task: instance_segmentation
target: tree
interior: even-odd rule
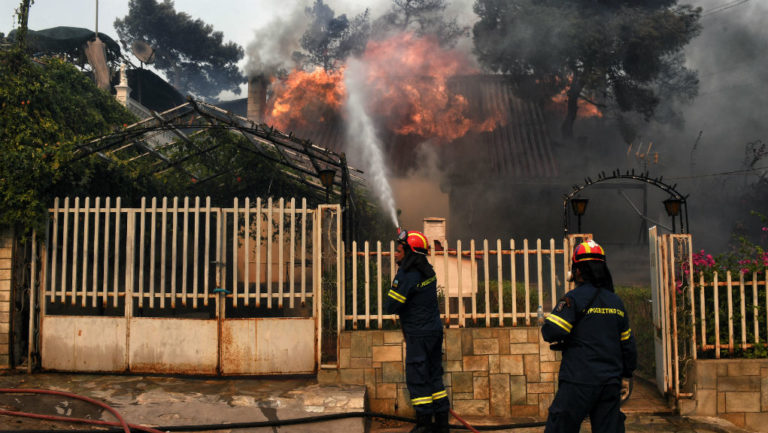
[[[436,36],[441,45],[448,47],[454,46],[460,38],[468,34],[468,27],[463,27],[458,24],[456,18],[447,19],[444,15],[447,4],[446,0],[394,0],[391,9],[378,20],[375,25],[376,33],[388,32],[394,30],[399,31],[412,30],[419,36],[431,35]]]
[[[342,62],[350,55],[360,54],[365,48],[370,30],[369,13],[367,9],[349,21],[345,13],[336,17],[334,11],[321,0],[315,0],[314,6],[306,8],[306,13],[313,19],[301,39],[301,46],[307,53],[304,57],[304,61],[323,67],[326,72],[337,68],[338,62]]]
[[[677,4],[677,0],[642,0],[630,2],[613,0],[475,0],[474,9],[480,20],[473,27],[474,48],[480,63],[492,71],[508,74],[521,90],[521,96],[543,100],[565,91],[567,111],[561,127],[562,136],[572,137],[580,99],[596,105],[603,109],[614,109],[621,113],[632,112],[641,114],[646,121],[651,119],[662,98],[668,98],[672,94],[680,100],[695,94],[698,83],[694,72],[686,69],[680,61],[683,47],[699,32],[700,9]]]
[[[134,121],[134,117],[109,94],[98,89],[90,79],[72,65],[58,58],[42,58],[32,61],[20,47],[0,52],[0,102],[0,177],[0,226],[16,228],[22,236],[34,228],[42,229],[46,220],[47,210],[57,195],[97,194],[122,195],[127,198],[152,189],[150,180],[137,178],[124,168],[94,157],[77,160],[73,158],[77,143],[89,138],[110,132]]]
[[[175,87],[184,93],[190,93],[201,98],[214,98],[223,90],[230,90],[236,94],[240,93],[239,85],[246,80],[238,69],[237,62],[244,57],[244,50],[234,42],[223,43],[223,33],[213,30],[212,26],[199,19],[193,20],[187,13],[175,11],[173,0],[164,0],[161,4],[154,0],[130,0],[129,5],[129,13],[122,19],[116,19],[114,25],[125,50],[134,41],[144,41],[155,49],[155,67],[164,73]]]

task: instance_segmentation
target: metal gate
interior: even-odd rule
[[[659,234],[655,225],[649,231],[650,262],[653,324],[654,328],[654,341],[657,387],[662,394],[671,394],[677,399],[686,396],[680,392],[681,378],[684,373],[682,367],[688,359],[696,359],[695,305],[691,274],[692,264],[692,246],[690,234]]]
[[[171,199],[142,201],[139,208],[121,208],[121,199],[84,199],[55,201],[42,254],[32,269],[40,269],[37,295],[41,313],[37,323],[43,370],[203,374],[295,374],[316,372],[320,361],[322,269],[335,271],[343,251],[338,244],[335,249],[322,248],[325,242],[340,242],[340,236],[325,236],[323,230],[340,234],[340,206],[325,205],[309,210],[304,199],[298,208],[295,200],[278,200],[234,201],[232,208],[212,207],[208,197],[202,205],[199,198]]]

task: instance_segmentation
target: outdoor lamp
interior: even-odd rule
[[[663,201],[667,213],[672,219],[672,233],[676,233],[675,217],[679,215],[680,211],[680,208],[682,201],[679,199],[673,197]]]
[[[572,198],[571,201],[572,208],[574,213],[577,217],[577,224],[578,232],[581,233],[581,217],[585,212],[589,199],[583,198]]]
[[[679,215],[681,203],[681,200],[674,198],[670,198],[663,201],[667,214],[672,217],[675,217]]]
[[[582,216],[585,212],[589,199],[581,198],[571,198],[571,203],[573,211],[576,216]]]
[[[335,174],[335,170],[327,168],[319,171],[319,177],[322,184],[326,189],[326,202],[330,201],[329,200],[329,193],[332,186]]]

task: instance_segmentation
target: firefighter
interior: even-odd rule
[[[576,288],[565,295],[546,319],[542,329],[542,336],[547,342],[554,343],[550,348],[562,351],[558,390],[550,407],[544,433],[578,432],[585,417],[590,416],[592,432],[624,432],[624,415],[620,410],[620,394],[622,386],[622,378],[631,378],[637,362],[637,355],[635,341],[623,302],[615,293],[604,250],[595,242],[591,240],[577,245],[573,254],[570,280],[576,282]]]
[[[417,415],[417,423],[410,433],[425,433],[433,431],[440,433],[449,433],[449,400],[443,382],[442,352],[443,332],[438,306],[436,275],[426,256],[429,246],[427,238],[421,232],[400,230],[397,239],[395,259],[399,267],[386,298],[386,309],[388,314],[399,314],[406,346],[406,382],[412,405]],[[434,415],[434,431],[432,419]]]

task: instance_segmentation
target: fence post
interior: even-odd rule
[[[504,304],[503,289],[503,281],[502,252],[502,248],[501,239],[499,238],[496,243],[497,257],[497,275],[498,283],[497,287],[498,299],[498,326],[503,328],[504,324],[504,309],[503,302]],[[514,285],[512,285],[512,286],[514,290]]]

